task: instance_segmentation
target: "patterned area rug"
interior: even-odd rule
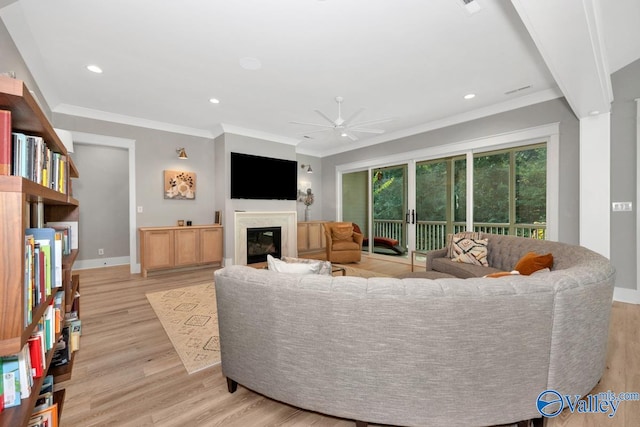
[[[221,358],[220,354],[217,309],[215,295],[215,288],[213,282],[208,284],[196,285],[165,291],[147,293],[146,296],[175,348],[189,374],[193,373],[220,363]]]

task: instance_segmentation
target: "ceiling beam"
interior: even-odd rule
[[[577,117],[582,118],[595,114],[609,112],[613,98],[609,67],[604,47],[599,0],[512,0],[513,5],[527,29],[555,80]]]

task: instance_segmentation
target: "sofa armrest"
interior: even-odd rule
[[[441,249],[428,251],[425,253],[426,257],[425,266],[426,271],[434,270],[433,269],[433,260],[436,258],[442,258],[446,257],[448,251],[446,247]]]

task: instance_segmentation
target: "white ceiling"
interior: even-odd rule
[[[579,117],[581,107],[591,108],[583,97],[584,89],[571,87],[577,63],[571,55],[599,63],[592,72],[606,93],[608,74],[640,58],[640,0],[562,0],[564,9],[557,12],[563,24],[552,29],[535,13],[555,11],[556,0],[474,0],[481,10],[469,15],[461,0],[117,0],[106,1],[90,0],[0,0],[0,14],[52,111],[210,137],[225,131],[295,144],[299,153],[323,156],[565,95]],[[373,126],[386,130],[382,135],[359,133],[356,143],[331,132],[304,134],[317,128],[289,123],[293,121],[325,123],[315,108],[334,119],[337,115],[336,95],[344,97],[343,118],[364,107],[356,122],[392,117],[392,121]],[[242,69],[240,58],[257,58],[263,66],[258,70]],[[85,67],[97,63],[104,71],[101,75],[88,72]],[[469,92],[477,95],[469,101],[462,98]],[[215,106],[207,100],[216,97],[221,101]]]

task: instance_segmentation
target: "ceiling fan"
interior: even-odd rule
[[[365,126],[391,121],[393,118],[386,118],[367,121],[363,122],[353,123],[353,120],[363,112],[364,108],[359,109],[348,118],[344,120],[341,115],[341,105],[344,99],[339,95],[335,99],[338,105],[338,116],[334,121],[318,109],[313,110],[326,120],[328,124],[313,123],[293,121],[289,123],[296,124],[314,126],[322,128],[314,131],[303,132],[303,136],[312,133],[330,131],[334,131],[343,137],[347,137],[353,141],[357,141],[358,137],[353,133],[365,133],[380,134],[384,133],[384,129],[379,129],[364,127]]]

